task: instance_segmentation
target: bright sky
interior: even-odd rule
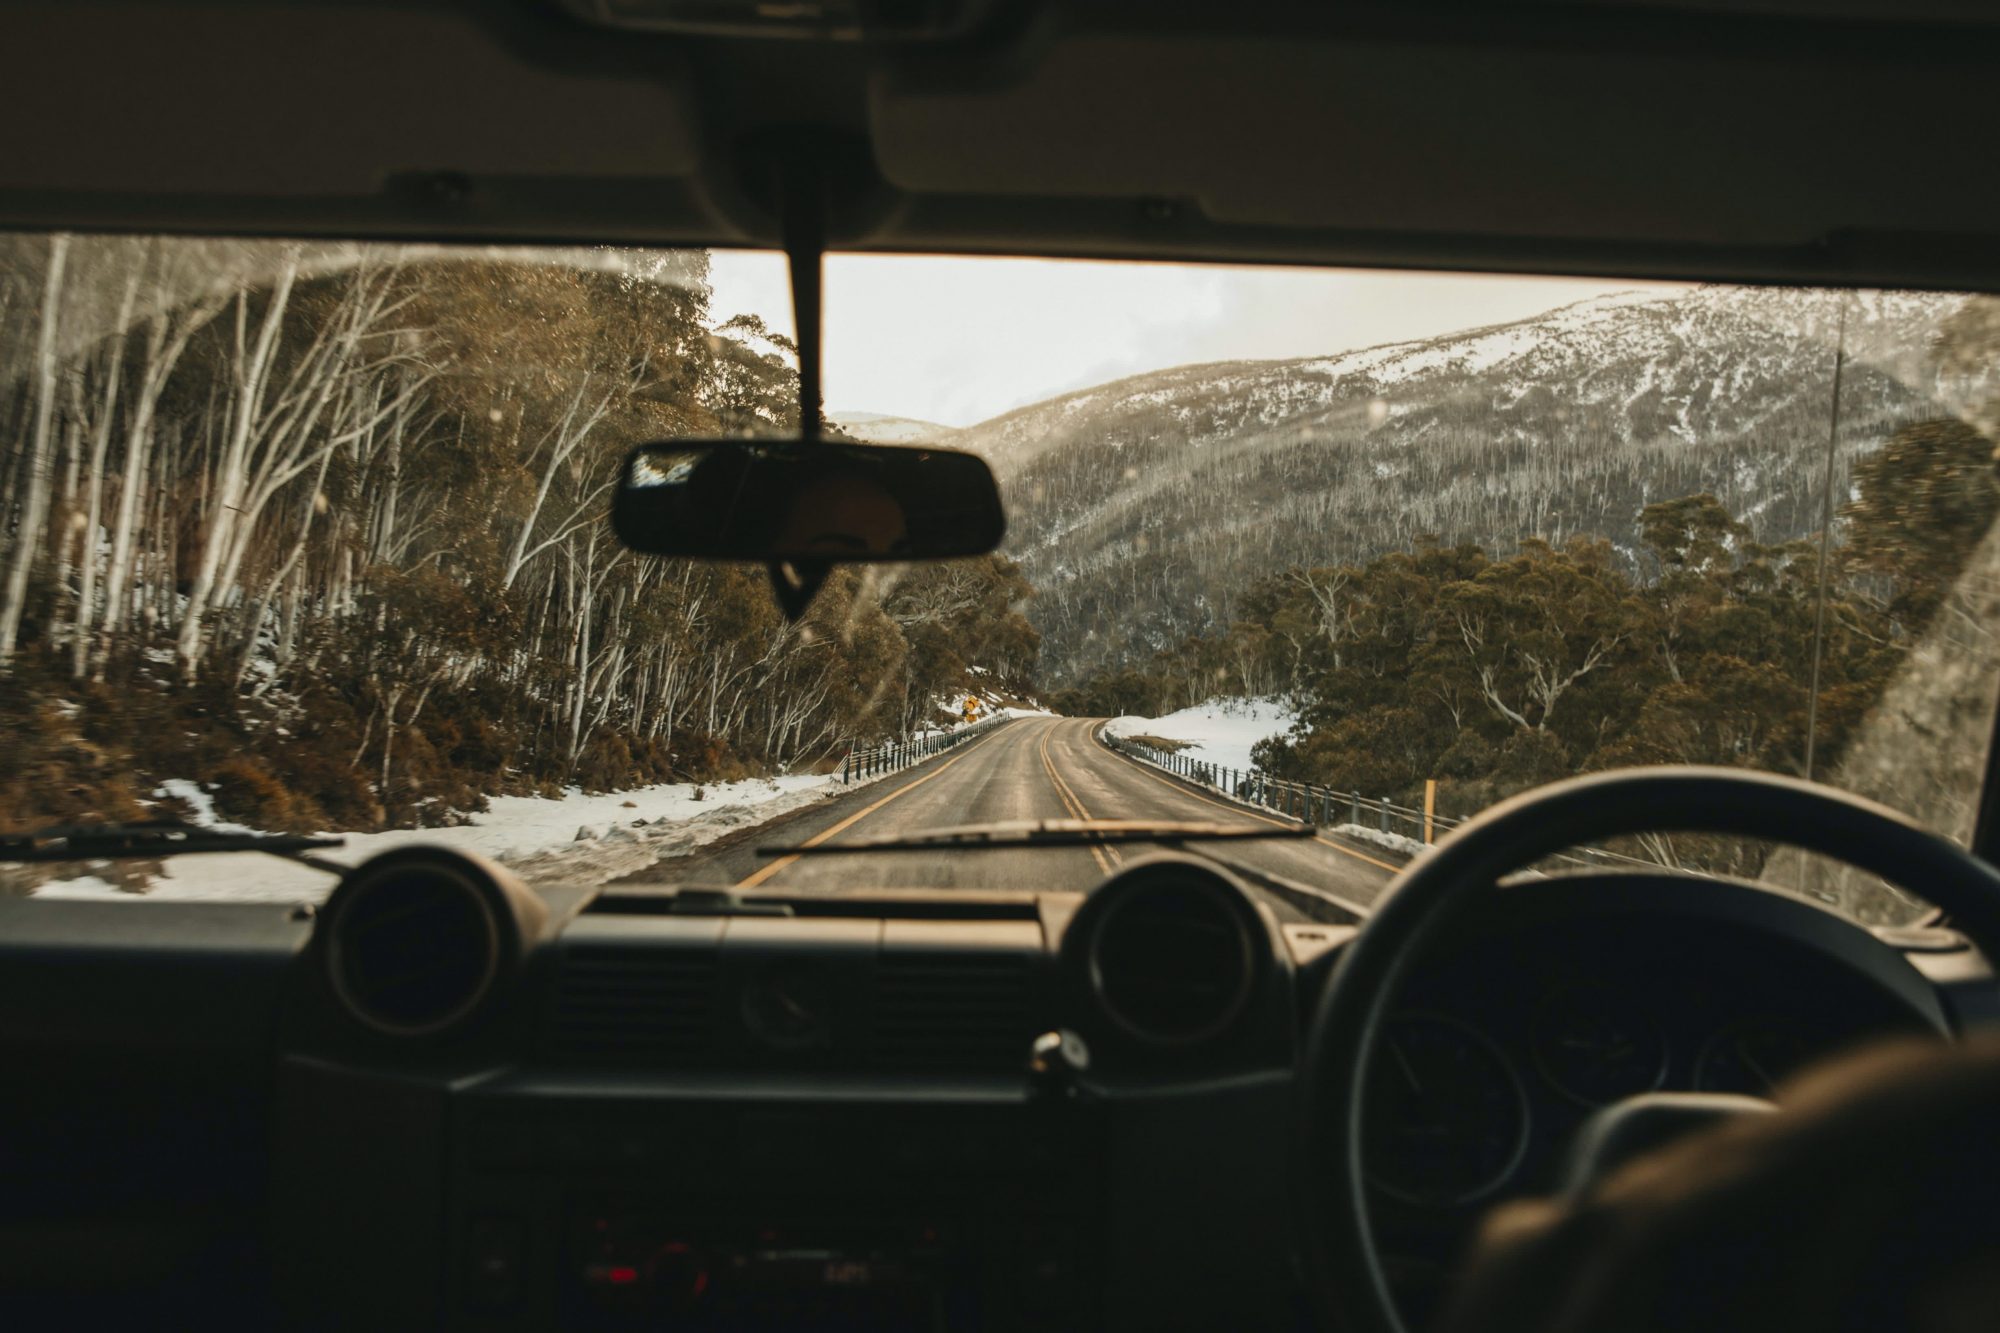
[[[935,256],[832,255],[827,259],[825,399],[832,414],[869,411],[963,427],[1057,394],[1145,371],[1205,361],[1322,355],[1518,319],[1606,292],[1674,285],[1510,276]],[[773,328],[792,330],[791,306],[782,254],[717,250],[712,254],[713,317],[756,312]]]

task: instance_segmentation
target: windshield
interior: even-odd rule
[[[827,276],[827,402],[837,436],[977,452],[1000,477],[1010,530],[998,555],[927,567],[840,568],[799,623],[780,615],[762,569],[641,558],[618,547],[604,519],[619,460],[639,441],[796,430],[798,375],[782,257],[765,253],[427,246],[20,234],[0,237],[0,506],[8,516],[0,598],[0,833],[74,821],[173,818],[222,829],[347,835],[343,858],[422,839],[484,850],[537,879],[818,889],[862,885],[1080,889],[1144,848],[1083,845],[760,858],[755,847],[1049,819],[1315,823],[1321,836],[1230,845],[1228,857],[1363,906],[1424,844],[1497,799],[1559,777],[1634,764],[1717,763],[1812,777],[1885,802],[1964,842],[1970,838],[2000,675],[1994,431],[2000,424],[2000,303],[1989,297],[1455,275],[953,258],[831,256]],[[261,857],[0,867],[0,892],[102,897],[313,898],[325,876]],[[1916,920],[1924,905],[1878,881],[1746,842],[1674,835],[1580,851],[1585,865],[1669,864],[1761,879],[1876,924]]]

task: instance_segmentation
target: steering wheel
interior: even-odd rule
[[[1311,1021],[1299,1098],[1306,1275],[1321,1317],[1342,1333],[1403,1333],[1404,1327],[1372,1233],[1363,1163],[1363,1095],[1380,1031],[1400,986],[1430,942],[1501,878],[1565,848],[1610,837],[1651,832],[1702,832],[1771,839],[1832,857],[1922,893],[1991,958],[2000,959],[2000,872],[1893,810],[1852,795],[1796,779],[1727,768],[1674,767],[1612,772],[1563,781],[1504,801],[1463,825],[1397,875],[1356,937],[1345,946]]]

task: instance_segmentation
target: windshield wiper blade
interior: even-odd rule
[[[51,826],[20,834],[0,835],[0,863],[39,863],[81,860],[147,859],[186,854],[255,851],[299,861],[335,873],[344,873],[346,868],[308,855],[313,850],[343,846],[343,838],[223,831],[169,819],[132,822]]]
[[[1284,838],[1312,838],[1318,831],[1311,825],[1286,826],[1186,821],[1105,820],[1067,820],[1011,821],[966,825],[854,841],[756,849],[759,857],[802,856],[949,849],[971,850],[1024,847],[1101,845],[1114,843],[1214,841]]]

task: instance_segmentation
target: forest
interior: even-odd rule
[[[1765,545],[1711,493],[1651,503],[1638,513],[1646,578],[1600,537],[1523,538],[1512,553],[1429,540],[1361,562],[1290,569],[1258,580],[1238,598],[1239,618],[1228,627],[1049,696],[1053,707],[1080,714],[1157,716],[1217,696],[1289,696],[1301,706],[1296,728],[1257,747],[1258,766],[1276,775],[1420,804],[1425,780],[1437,780],[1451,813],[1469,814],[1525,788],[1579,773],[1647,763],[1717,764],[1825,776],[1933,623],[2000,512],[1994,445],[1974,424],[1954,418],[1910,424],[1853,466],[1851,499],[1837,513],[1840,539],[1826,546],[1826,597],[1819,598],[1822,547],[1817,535]],[[1904,766],[1945,768],[1945,737],[1900,737]],[[1995,681],[1988,625],[1973,689],[1988,718]],[[1908,788],[1878,794],[1905,809],[1920,804]],[[1824,649],[1815,662],[1816,627],[1824,620]]]
[[[1510,325],[1322,358],[1178,367],[1079,392],[968,430],[959,441],[1003,461],[1017,554],[1038,591],[1032,616],[1043,635],[1043,680],[1068,685],[1247,618],[1238,597],[1271,570],[1360,563],[1431,537],[1505,553],[1523,533],[1563,546],[1577,533],[1608,540],[1633,577],[1648,579],[1637,522],[1645,505],[1709,492],[1762,542],[1777,545],[1820,529],[1835,348],[1845,347],[1834,489],[1846,492],[1850,467],[1902,426],[1956,413],[1958,380],[1941,372],[1932,345],[1962,296],[1709,287],[1678,294],[1583,303]]]
[[[361,829],[455,822],[491,794],[722,777],[824,764],[848,743],[903,736],[935,720],[936,701],[974,679],[1025,690],[1037,660],[1025,578],[1000,556],[923,568],[840,572],[798,625],[777,615],[761,570],[645,559],[618,548],[604,519],[619,459],[643,439],[795,430],[797,375],[792,346],[751,317],[711,311],[706,251],[512,251],[60,235],[0,240],[0,514],[6,515],[0,593],[0,827],[183,813],[158,788],[167,778],[202,781],[223,817],[264,829]]]

